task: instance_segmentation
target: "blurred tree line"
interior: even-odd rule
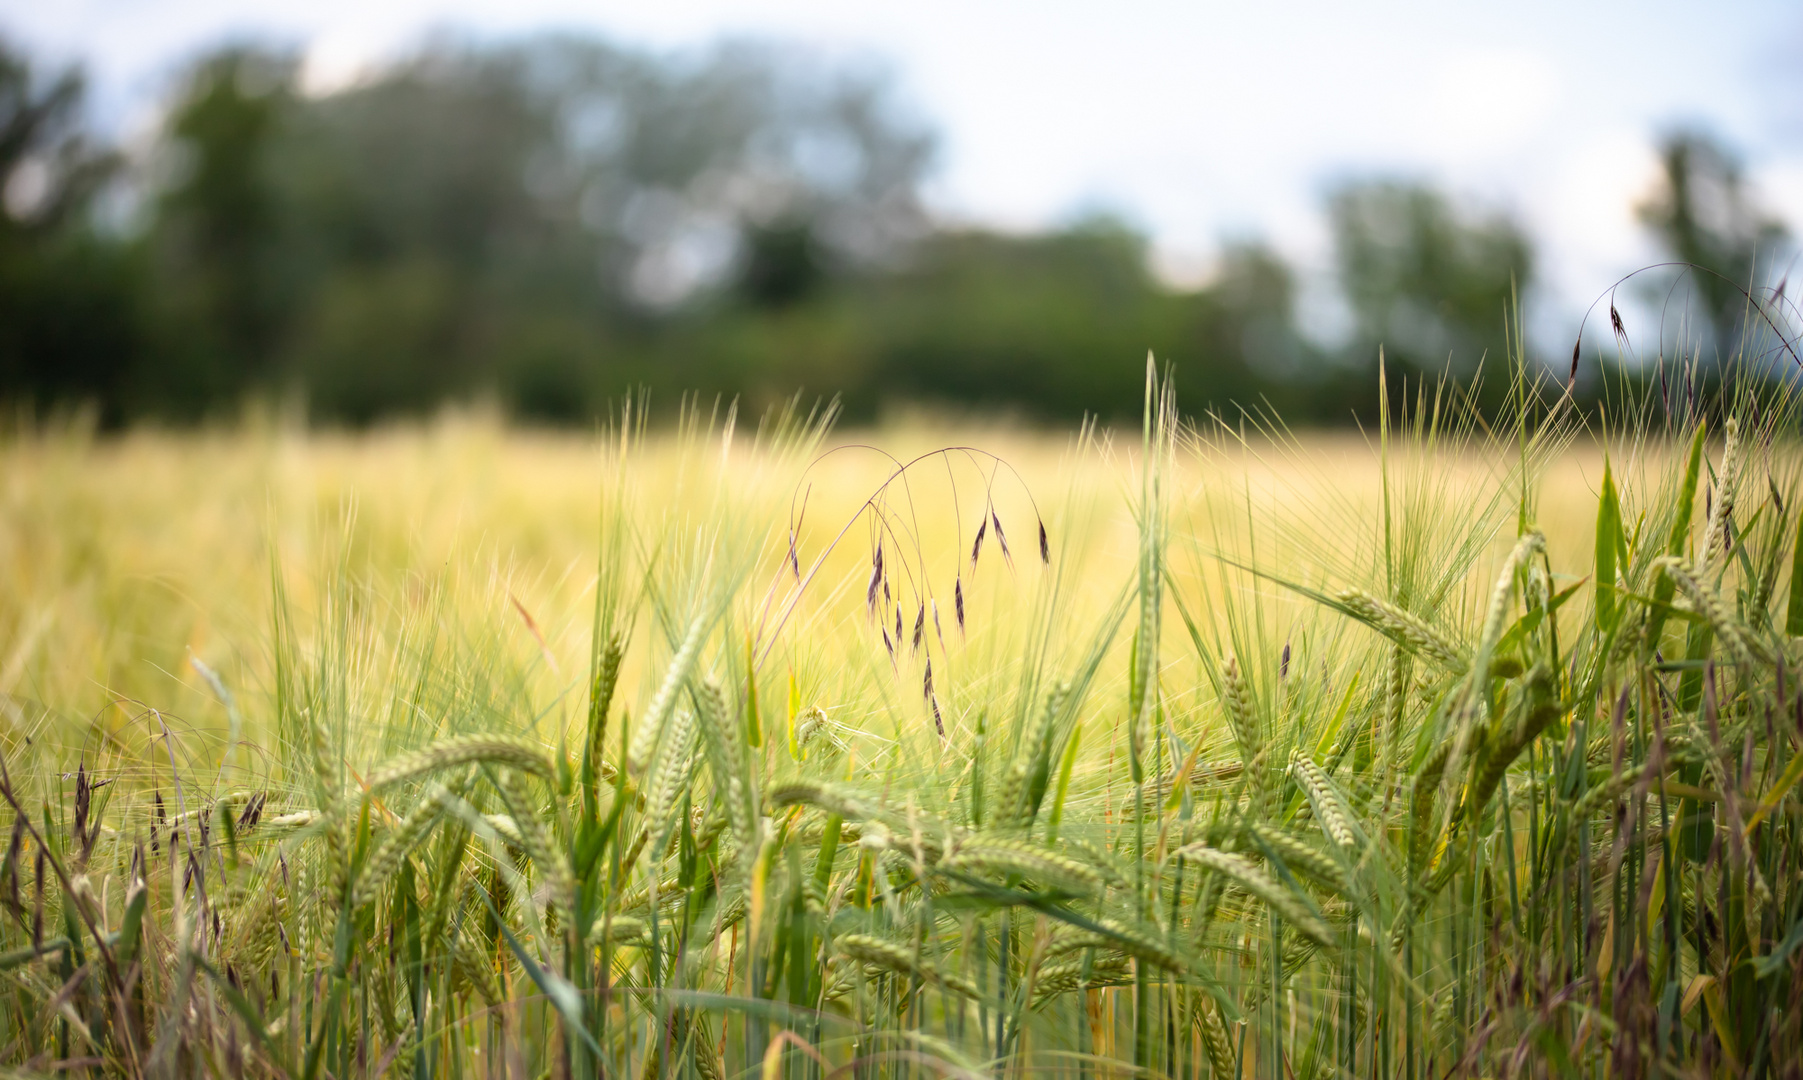
[[[88,132],[79,73],[38,71],[20,50],[0,45],[0,397],[41,409],[93,403],[108,423],[228,414],[248,399],[302,395],[313,418],[355,424],[483,395],[534,421],[585,423],[630,388],[742,395],[755,406],[796,393],[840,394],[853,418],[867,418],[894,399],[1012,410],[1040,418],[1133,414],[1147,350],[1178,365],[1187,409],[1269,404],[1292,423],[1343,423],[1376,410],[1378,347],[1396,375],[1470,374],[1509,351],[1508,310],[1533,284],[1533,245],[1513,219],[1470,211],[1421,183],[1380,179],[1344,183],[1328,197],[1337,274],[1352,329],[1343,347],[1322,347],[1297,329],[1295,272],[1260,243],[1228,245],[1205,288],[1167,288],[1150,270],[1145,237],[1105,216],[1033,236],[937,225],[919,195],[934,158],[934,137],[881,74],[779,46],[739,43],[671,57],[560,35],[478,47],[440,42],[345,88],[309,94],[294,55],[245,47],[217,51],[186,70],[149,151],[129,159]],[[1642,213],[1675,254],[1737,280],[1774,227],[1750,211],[1731,156],[1704,137],[1682,132],[1667,141],[1665,189]],[[1734,329],[1733,289],[1705,286],[1713,325]]]

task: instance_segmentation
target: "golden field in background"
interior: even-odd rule
[[[587,666],[604,489],[613,477],[627,477],[639,555],[704,522],[732,497],[761,504],[734,527],[755,530],[761,566],[735,614],[741,633],[776,639],[777,678],[794,671],[809,702],[904,701],[902,665],[890,665],[864,596],[874,536],[867,516],[846,533],[786,624],[775,628],[793,579],[781,574],[790,504],[807,498],[797,548],[804,571],[891,472],[890,462],[953,445],[993,451],[1020,475],[1016,484],[1001,470],[990,491],[1013,548],[1011,569],[990,545],[974,573],[967,560],[984,494],[982,468],[958,454],[955,499],[944,469],[932,461],[909,472],[906,532],[919,531],[912,564],[926,567],[945,633],[953,635],[950,588],[959,575],[970,605],[969,640],[948,650],[938,677],[942,694],[1002,676],[1019,643],[1008,631],[1057,582],[1074,650],[1135,573],[1138,436],[930,426],[828,433],[818,453],[776,459],[741,425],[725,439],[720,421],[643,437],[616,474],[619,437],[519,431],[478,413],[361,434],[318,434],[272,427],[183,435],[147,432],[99,438],[73,430],[14,437],[0,445],[0,693],[10,740],[54,732],[78,745],[147,708],[189,730],[224,734],[226,713],[191,658],[211,667],[239,699],[253,734],[270,679],[276,570],[300,628],[316,627],[331,581],[355,586],[359,619],[392,627],[424,622],[474,656],[502,657],[537,709],[574,718]],[[1172,573],[1190,580],[1221,573],[1212,553],[1225,550],[1316,585],[1369,573],[1382,490],[1376,443],[1358,434],[1306,436],[1285,444],[1209,436],[1179,449],[1172,526]],[[1585,573],[1602,454],[1587,444],[1563,450],[1537,478],[1538,517],[1557,568]],[[1416,463],[1450,512],[1469,513],[1510,485],[1496,454],[1453,451]],[[1035,557],[1034,503],[1049,527],[1054,574]],[[1513,505],[1489,505],[1501,545],[1513,538]],[[1222,585],[1267,591],[1270,602],[1299,603],[1274,586],[1228,575]],[[629,651],[627,687],[647,649]],[[1195,685],[1195,672],[1180,671],[1174,684]]]

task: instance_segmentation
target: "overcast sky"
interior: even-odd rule
[[[1734,3],[1304,3],[1068,3],[1055,0],[745,0],[63,0],[0,0],[0,25],[43,53],[87,64],[104,118],[123,129],[146,126],[180,61],[221,40],[253,38],[302,48],[315,85],[340,83],[439,29],[492,36],[544,29],[591,29],[623,41],[667,48],[693,47],[733,33],[792,39],[890,64],[912,102],[944,135],[931,201],[944,216],[1027,230],[1102,208],[1125,216],[1153,236],[1163,272],[1176,279],[1204,278],[1220,238],[1262,237],[1317,272],[1326,266],[1322,193],[1339,177],[1377,172],[1421,176],[1524,219],[1542,250],[1542,327],[1564,324],[1618,275],[1656,258],[1632,217],[1632,203],[1654,180],[1653,139],[1672,122],[1706,123],[1741,149],[1766,204],[1803,233],[1803,5],[1756,0]]]

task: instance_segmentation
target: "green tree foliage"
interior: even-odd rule
[[[1407,375],[1473,375],[1480,357],[1503,357],[1506,313],[1533,270],[1529,241],[1509,219],[1469,215],[1429,188],[1386,181],[1345,186],[1330,201],[1336,258],[1357,331],[1336,359],[1297,333],[1292,270],[1260,243],[1228,244],[1206,287],[1175,289],[1151,273],[1145,236],[1108,217],[1029,235],[935,225],[921,204],[935,140],[879,69],[776,45],[734,42],[667,55],[555,34],[481,46],[442,39],[343,90],[303,93],[294,56],[238,46],[199,60],[180,82],[147,163],[122,181],[141,213],[125,225],[97,231],[91,210],[115,160],[82,134],[78,78],[34,82],[21,58],[0,73],[11,138],[0,150],[9,195],[0,265],[0,397],[34,401],[99,400],[111,419],[232,412],[247,398],[301,394],[315,419],[356,424],[486,395],[527,419],[585,424],[628,389],[645,386],[672,405],[683,391],[743,396],[759,407],[795,394],[841,395],[850,416],[868,419],[897,399],[1055,418],[1138,416],[1138,372],[1148,350],[1182,370],[1185,411],[1274,410],[1298,422],[1344,422],[1376,413],[1369,370],[1382,346]],[[14,198],[32,169],[52,177],[48,195]]]
[[[167,125],[164,163],[171,176],[158,195],[148,246],[157,274],[157,315],[166,349],[159,354],[163,405],[182,413],[263,383],[274,375],[274,355],[292,313],[290,249],[283,242],[283,211],[275,184],[271,148],[293,104],[289,89],[294,65],[281,58],[234,48],[203,60],[191,73]]]
[[[80,120],[85,87],[79,73],[68,69],[47,78],[33,69],[27,58],[0,42],[0,231],[0,391],[42,405],[82,396],[117,397],[129,375],[125,361],[136,345],[135,274],[128,255],[96,235],[91,219],[96,197],[117,166],[117,158],[85,136]]]
[[[1757,205],[1746,183],[1743,168],[1735,153],[1707,132],[1693,129],[1677,129],[1664,136],[1660,146],[1661,176],[1656,189],[1636,208],[1638,216],[1673,259],[1692,266],[1694,286],[1703,301],[1703,314],[1713,331],[1719,357],[1726,358],[1734,354],[1756,291],[1772,277],[1774,259],[1788,239],[1784,227]]]
[[[1509,354],[1508,316],[1517,297],[1528,289],[1533,273],[1533,245],[1520,225],[1505,215],[1471,213],[1424,184],[1392,180],[1368,180],[1346,184],[1331,194],[1328,205],[1339,280],[1356,322],[1351,354],[1362,363],[1374,362],[1378,349],[1405,373],[1471,378],[1485,361],[1500,362]],[[1502,392],[1506,379],[1490,379],[1493,394]]]

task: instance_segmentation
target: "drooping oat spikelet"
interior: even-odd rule
[[[1720,468],[1717,472],[1717,484],[1699,555],[1700,576],[1707,578],[1712,575],[1719,557],[1725,553],[1743,465],[1737,419],[1732,417],[1726,420],[1724,428],[1724,449]]]
[[[882,547],[879,539],[874,555],[871,575],[867,587],[867,615],[874,617],[877,592],[883,581],[883,564]]]
[[[1006,563],[1012,570],[1012,562],[1011,553],[997,513],[992,506],[991,511],[991,520],[995,528],[996,535]]]
[[[1755,661],[1768,662],[1767,652],[1763,646],[1728,609],[1714,589],[1708,587],[1688,562],[1680,557],[1666,556],[1655,563],[1685,595],[1696,612],[1707,620],[1732,661],[1744,669],[1752,666]]]
[[[958,975],[942,971],[930,962],[920,959],[906,945],[865,934],[853,933],[840,936],[834,944],[838,951],[869,968],[913,976],[971,999],[980,999],[982,995],[975,985]]]
[[[1351,849],[1355,843],[1346,808],[1323,770],[1310,758],[1298,753],[1292,761],[1291,771],[1305,791],[1318,821],[1330,839],[1344,849]]]
[[[1101,874],[1086,863],[1029,843],[1001,838],[984,838],[961,843],[954,852],[939,864],[943,869],[1002,875],[1014,875],[1085,895],[1099,890],[1102,884]]]
[[[687,679],[704,641],[709,623],[705,613],[698,612],[693,618],[683,640],[668,665],[662,682],[647,707],[639,724],[632,732],[632,739],[628,749],[627,766],[630,774],[641,774],[648,765],[659,741],[665,722],[675,705],[678,693]]]
[[[452,796],[451,790],[440,784],[434,784],[421,802],[384,841],[366,863],[356,883],[352,903],[356,909],[371,901],[399,868],[403,859],[426,838],[443,813]]]
[[[527,772],[549,779],[555,776],[554,768],[546,755],[529,741],[511,736],[495,734],[476,734],[451,737],[385,762],[370,773],[365,783],[372,793],[401,782],[446,769],[473,764],[485,764]]]
[[[1437,628],[1410,612],[1359,588],[1348,588],[1336,594],[1335,600],[1352,615],[1388,636],[1401,647],[1432,661],[1450,673],[1463,674],[1468,666],[1468,658],[1456,644]]]
[[[1221,874],[1267,905],[1274,913],[1296,928],[1299,933],[1322,946],[1331,945],[1332,938],[1327,928],[1314,916],[1294,893],[1280,885],[1243,857],[1215,849],[1206,844],[1193,844],[1179,849],[1184,857]]]

